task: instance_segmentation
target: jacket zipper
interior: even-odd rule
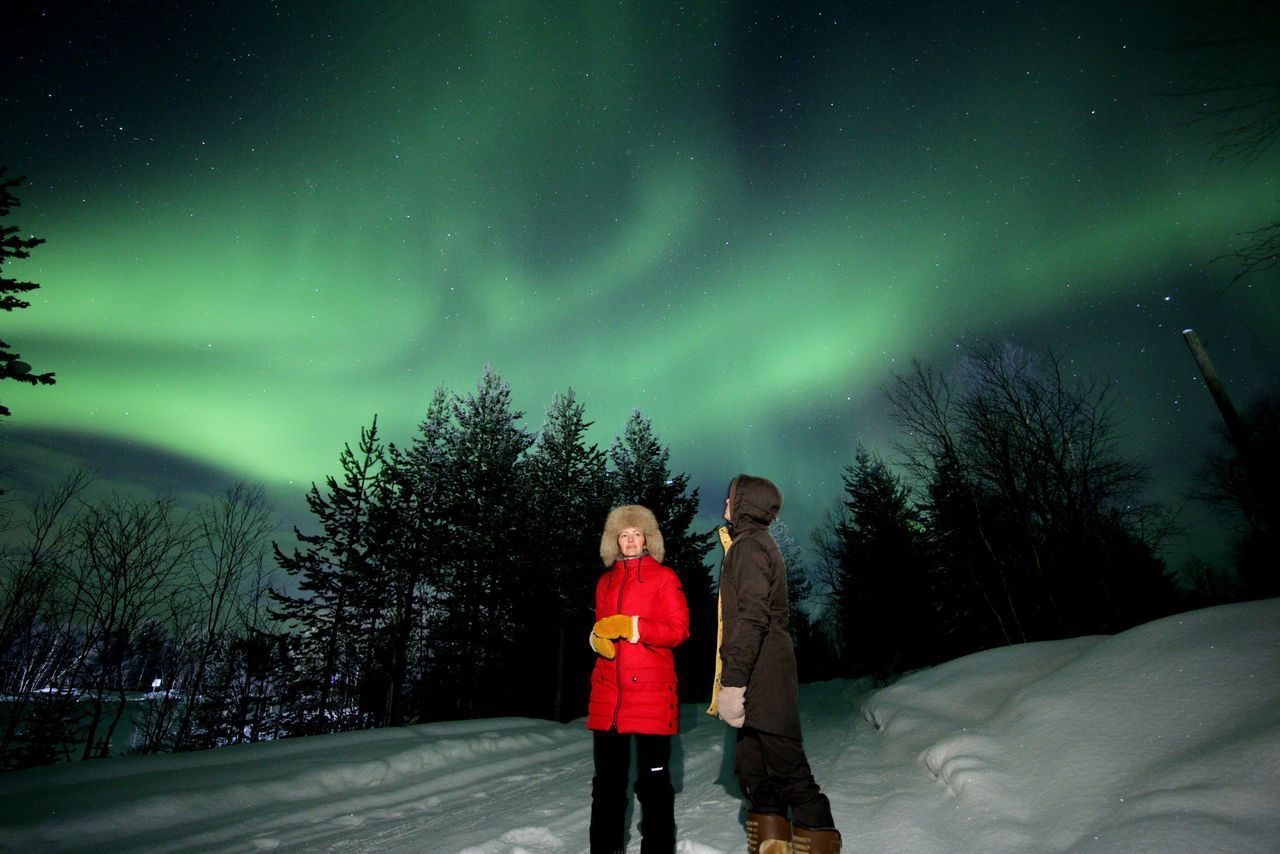
[[[617,644],[617,663],[615,667],[616,690],[617,697],[613,717],[612,730],[618,730],[618,716],[622,702],[623,681],[622,677],[621,660],[622,643]],[[621,613],[623,593],[627,578],[627,568],[626,559],[622,558],[622,576],[618,590],[617,605],[614,613]]]

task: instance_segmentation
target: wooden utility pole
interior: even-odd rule
[[[1254,446],[1249,430],[1234,408],[1197,335],[1192,329],[1185,329],[1183,334],[1227,427],[1229,439],[1236,451],[1238,467],[1244,481],[1225,487],[1244,518],[1249,530],[1238,544],[1241,551],[1238,567],[1244,590],[1253,596],[1280,596],[1280,572],[1276,571],[1274,556],[1280,543],[1280,461],[1278,457],[1274,429],[1267,429],[1265,415],[1259,422],[1258,444]]]
[[[1230,438],[1237,448],[1243,461],[1248,462],[1251,455],[1251,446],[1248,431],[1232,403],[1221,381],[1218,376],[1203,344],[1194,330],[1189,328],[1182,333],[1198,367],[1226,425]]]

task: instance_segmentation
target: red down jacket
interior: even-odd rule
[[[678,731],[678,695],[673,650],[689,636],[689,617],[686,599],[678,575],[645,553],[638,558],[621,558],[599,578],[596,590],[596,621],[618,613],[638,616],[638,642],[632,645],[627,638],[615,640],[617,654],[613,660],[597,657],[591,679],[587,726],[594,731],[615,729],[621,733],[671,735]]]

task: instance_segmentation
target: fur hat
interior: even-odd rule
[[[600,554],[603,563],[606,567],[611,566],[621,555],[618,543],[618,536],[625,528],[632,527],[640,529],[645,538],[645,549],[654,560],[661,563],[665,554],[664,541],[655,516],[650,510],[640,505],[631,504],[614,508],[607,517],[601,539]]]

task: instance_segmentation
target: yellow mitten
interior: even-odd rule
[[[592,632],[589,637],[589,642],[593,650],[604,658],[612,660],[616,654],[616,649],[614,643],[610,639],[602,637]]]
[[[603,638],[631,638],[633,633],[633,620],[631,616],[623,614],[616,614],[600,620],[596,622],[593,628],[593,633]]]

